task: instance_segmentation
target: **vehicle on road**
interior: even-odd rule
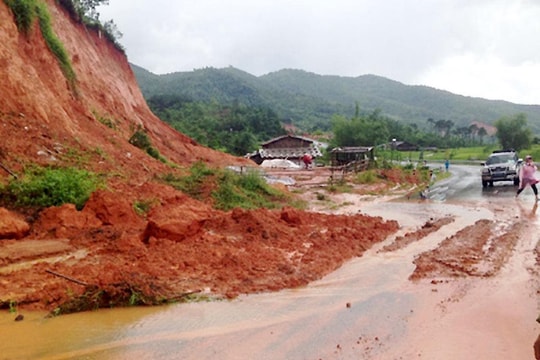
[[[519,158],[517,152],[513,150],[498,150],[490,154],[486,161],[482,163],[483,168],[481,172],[482,186],[485,187],[494,185],[494,182],[507,181],[512,181],[514,185],[519,185],[519,171],[523,160]]]

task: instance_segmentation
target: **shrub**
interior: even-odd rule
[[[68,13],[73,20],[86,26],[87,28],[103,32],[105,36],[117,49],[125,54],[125,50],[118,40],[123,36],[112,19],[102,24],[99,19],[99,14],[95,8],[99,5],[108,5],[108,0],[88,0],[82,1],[78,0],[75,2],[72,0],[56,0]]]
[[[152,146],[151,141],[149,137],[143,129],[139,127],[129,139],[129,143],[143,150],[145,150]]]
[[[117,128],[116,121],[112,118],[108,116],[103,116],[99,115],[96,111],[93,110],[92,112],[95,118],[102,124],[114,130],[118,129]]]
[[[66,203],[73,203],[78,209],[82,208],[94,190],[101,186],[100,181],[96,175],[85,170],[80,170],[72,168],[32,168],[25,172],[23,178],[12,180],[2,190],[3,195],[11,200],[17,205],[21,206],[42,207],[59,206]]]
[[[371,184],[375,183],[378,179],[376,172],[373,170],[369,170],[358,173],[355,180],[355,183],[362,184]]]
[[[57,1],[68,13],[72,19],[76,21],[80,21],[80,17],[76,8],[75,5],[72,0],[57,0]]]
[[[148,154],[152,157],[158,160],[162,161],[162,159],[161,155],[157,149],[151,146],[146,149],[147,154]]]
[[[151,141],[149,137],[143,129],[140,126],[135,132],[129,139],[129,143],[143,150],[152,157],[165,163],[166,161],[161,155],[157,149],[153,147]]]

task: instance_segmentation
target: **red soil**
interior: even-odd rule
[[[203,292],[211,295],[232,297],[238,294],[302,286],[337,268],[346,260],[356,256],[397,229],[396,222],[361,215],[349,216],[326,215],[290,209],[221,212],[153,179],[160,175],[171,172],[181,172],[196,161],[204,161],[208,166],[255,165],[245,159],[233,157],[201,146],[155,117],[147,106],[125,56],[97,33],[74,23],[53,0],[48,0],[54,31],[70,55],[77,78],[75,91],[69,86],[56,60],[47,47],[36,23],[28,35],[20,34],[4,1],[0,4],[0,52],[0,135],[3,141],[0,147],[0,162],[6,169],[0,171],[0,182],[7,182],[10,171],[19,175],[28,164],[76,166],[107,175],[107,189],[95,192],[81,212],[71,205],[50,208],[34,214],[2,211],[0,242],[0,306],[15,302],[21,306],[50,310],[80,295],[97,290],[107,294],[109,300],[136,293],[143,299],[176,298],[189,292]],[[149,134],[153,144],[169,162],[179,166],[174,168],[154,159],[127,141],[139,126]],[[152,199],[153,208],[146,216],[135,214],[133,203]],[[106,126],[100,119],[108,118],[115,126]]]

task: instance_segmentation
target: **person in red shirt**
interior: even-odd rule
[[[539,181],[535,176],[535,172],[537,171],[537,166],[535,165],[531,156],[527,155],[525,159],[525,163],[521,167],[519,176],[520,182],[519,187],[516,194],[516,199],[522,191],[529,185],[530,185],[537,201],[539,200],[538,195],[538,191],[536,185]]]
[[[312,163],[312,156],[307,153],[306,152],[302,158],[303,161],[305,166],[305,169],[309,169]]]

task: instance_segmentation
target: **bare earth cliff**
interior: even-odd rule
[[[34,212],[17,209],[5,202],[0,212],[0,304],[4,309],[15,304],[20,308],[72,311],[124,303],[155,303],[194,295],[234,297],[238,294],[273,290],[304,285],[336,269],[346,260],[361,255],[368,248],[397,230],[397,223],[359,214],[351,216],[318,214],[287,208],[275,211],[262,210],[221,212],[155,180],[160,175],[185,169],[198,160],[210,166],[251,165],[245,159],[233,157],[201,146],[155,117],[146,104],[124,54],[96,32],[74,22],[54,0],[48,3],[54,32],[66,49],[76,75],[75,88],[70,87],[55,58],[47,46],[36,23],[27,36],[19,32],[9,8],[0,0],[0,135],[2,139],[0,146],[0,182],[7,183],[10,176],[21,174],[27,165],[81,166],[106,177],[107,187],[94,192],[81,211],[70,204]],[[169,164],[158,161],[127,141],[137,128],[145,129],[152,142]],[[132,205],[137,201],[149,201],[153,208],[145,215],[136,214]],[[101,119],[108,119],[108,127]]]

